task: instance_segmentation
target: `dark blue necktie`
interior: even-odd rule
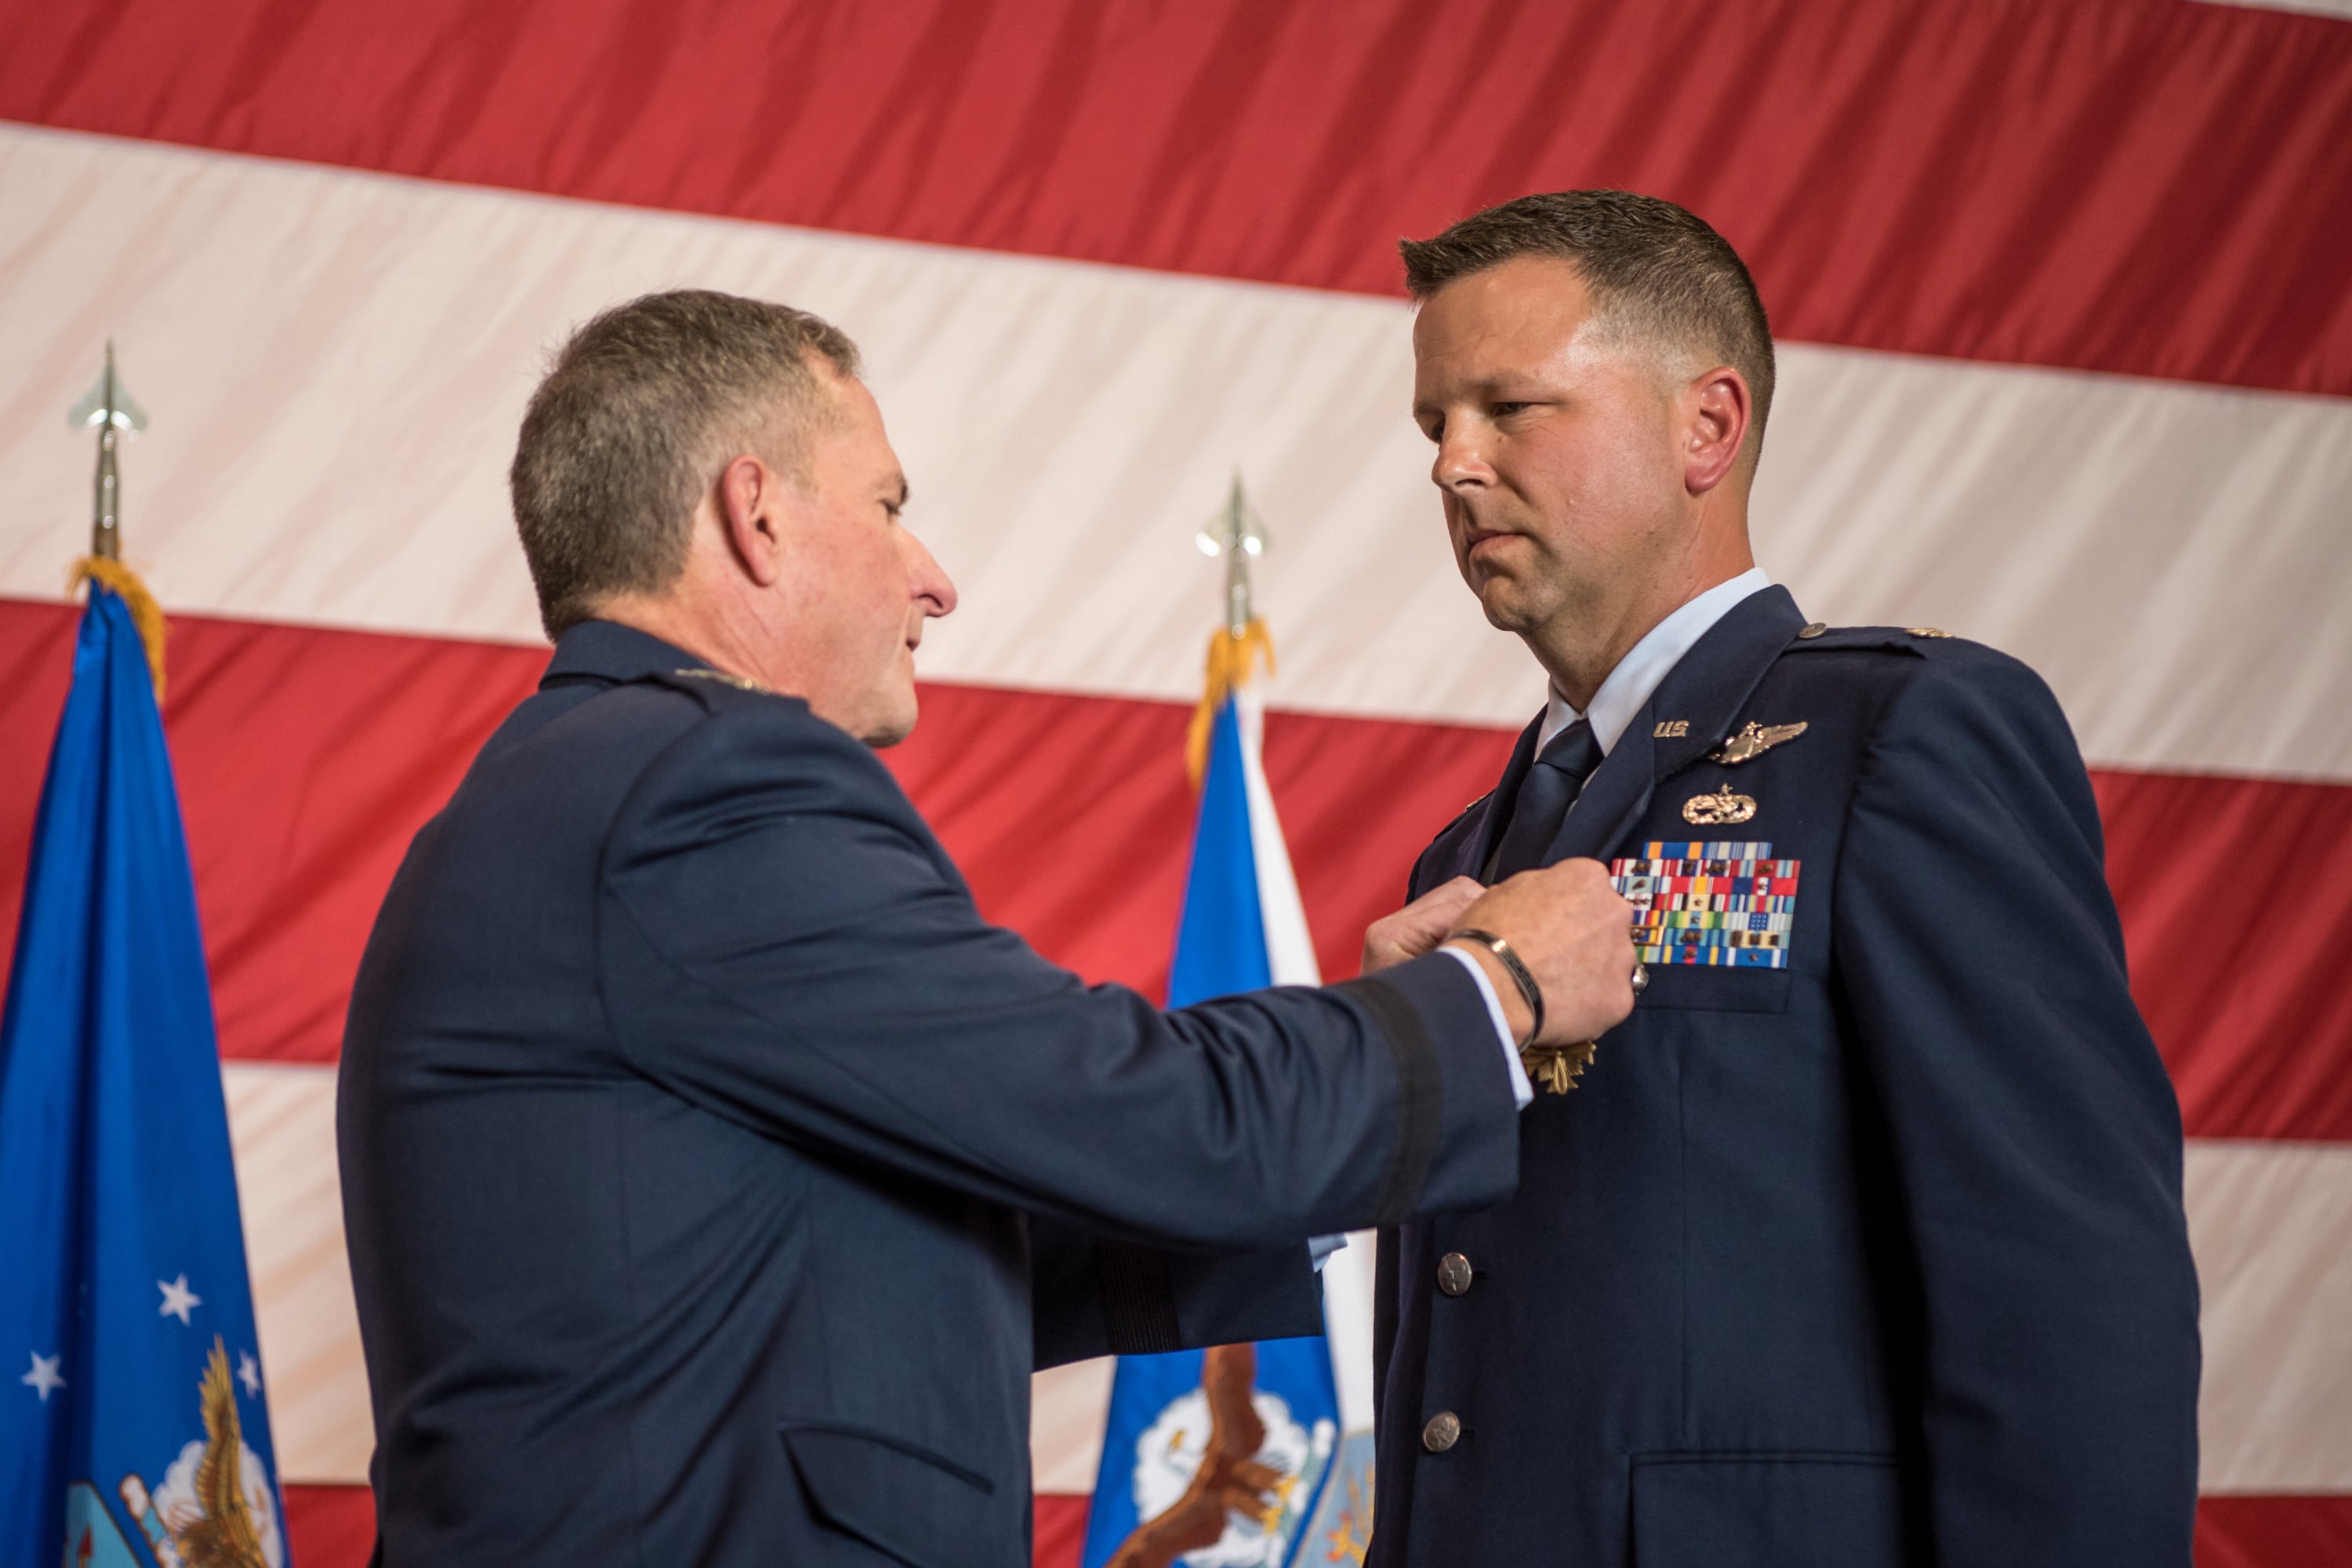
[[[1520,785],[1508,825],[1498,846],[1495,876],[1496,881],[1540,865],[1587,779],[1603,758],[1588,721],[1579,719],[1554,737],[1538,754]]]

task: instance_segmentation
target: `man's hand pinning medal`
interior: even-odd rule
[[[1478,962],[1492,984],[1533,1081],[1553,1093],[1565,1093],[1593,1058],[1595,1037],[1630,1015],[1637,987],[1631,906],[1616,894],[1604,867],[1592,859],[1573,859],[1518,874],[1488,889],[1467,877],[1452,879],[1368,929],[1363,970],[1370,973],[1453,942]]]

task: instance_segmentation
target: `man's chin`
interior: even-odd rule
[[[1500,630],[1522,636],[1540,625],[1545,618],[1530,603],[1531,597],[1512,579],[1491,575],[1475,588],[1484,613],[1490,625]]]
[[[904,694],[903,701],[892,705],[892,710],[879,718],[858,735],[861,742],[872,749],[880,750],[893,747],[907,739],[915,728],[919,714],[919,701],[911,688]]]

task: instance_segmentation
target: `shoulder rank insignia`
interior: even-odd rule
[[[765,695],[774,694],[769,689],[748,679],[714,669],[702,668],[681,668],[671,672],[675,677],[710,680],[745,691]]]
[[[1681,813],[1687,823],[1696,826],[1735,825],[1748,822],[1757,815],[1758,804],[1753,797],[1735,793],[1727,782],[1719,792],[1696,796],[1685,803]]]
[[[1935,639],[1954,637],[1955,634],[1939,628],[1926,626],[1916,626],[1906,628],[1907,635],[1916,637]]]
[[[1748,762],[1774,747],[1799,737],[1809,728],[1805,721],[1776,726],[1764,726],[1751,721],[1738,734],[1726,741],[1708,755],[1710,760],[1721,764],[1735,765]]]

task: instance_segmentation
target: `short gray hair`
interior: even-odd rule
[[[1630,340],[1683,346],[1738,369],[1748,383],[1754,404],[1753,446],[1759,447],[1777,379],[1769,320],[1748,269],[1731,245],[1696,216],[1670,201],[1604,188],[1528,195],[1464,218],[1431,240],[1400,242],[1409,291],[1417,302],[1458,279],[1521,256],[1551,257],[1571,262],[1593,297],[1596,314]]]
[[[647,294],[597,316],[572,334],[529,402],[509,476],[514,514],[549,637],[593,616],[600,603],[617,593],[658,592],[677,579],[687,561],[694,511],[722,464],[744,448],[767,447],[761,455],[797,476],[803,471],[805,430],[826,412],[815,355],[844,378],[859,374],[858,350],[841,331],[811,313],[706,289]]]

